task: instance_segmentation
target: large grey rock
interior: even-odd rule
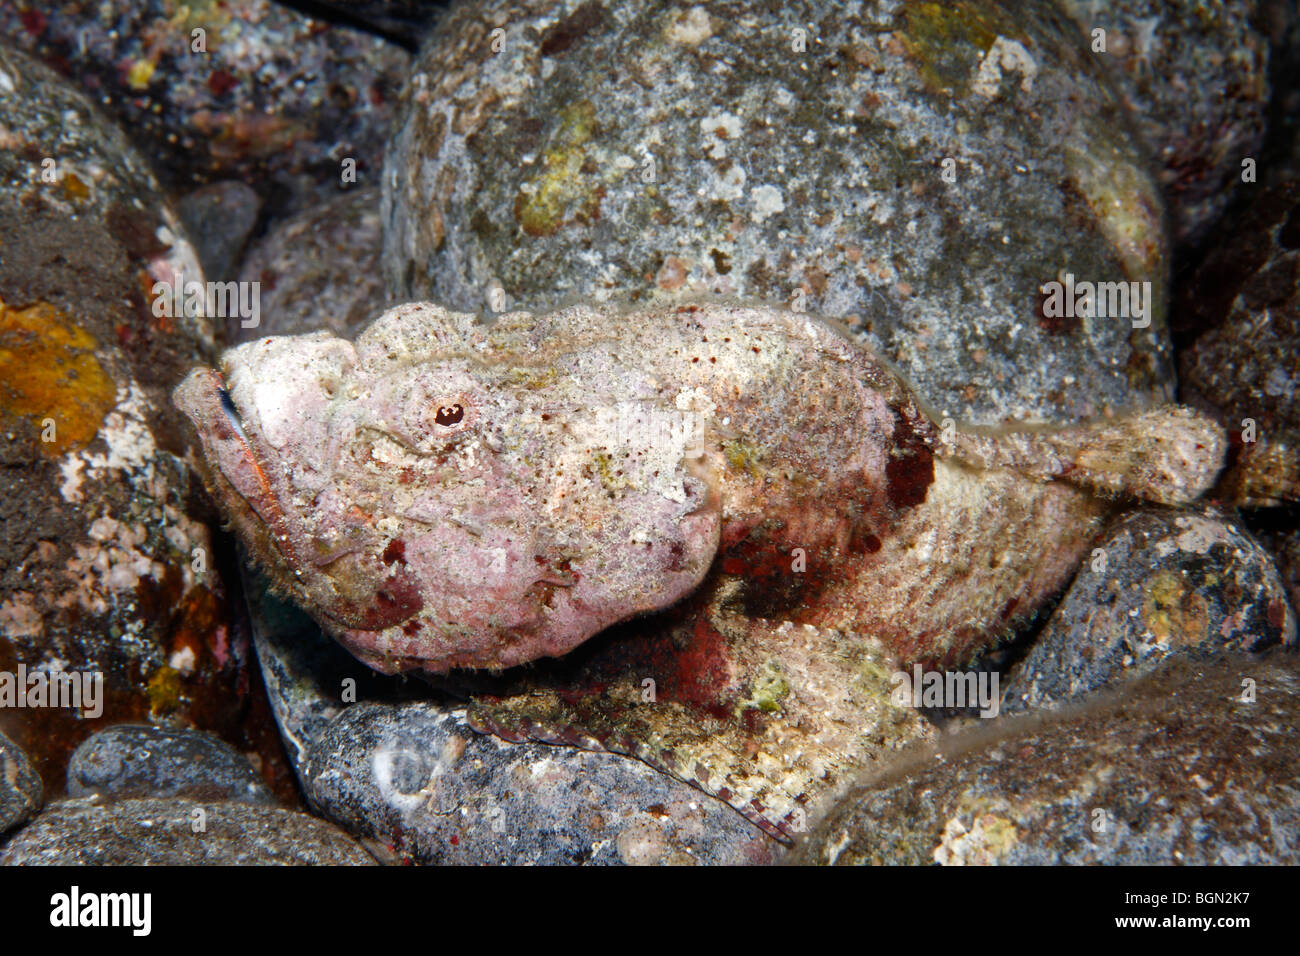
[[[527,863],[572,864],[749,863],[773,860],[782,847],[722,802],[622,755],[531,743],[512,744],[471,729],[463,709],[418,680],[380,677],[357,662],[301,614],[271,598],[254,583],[253,622],[264,677],[289,755],[310,803],[354,834],[387,848],[394,858],[424,863]]]
[[[178,799],[131,799],[100,806],[93,797],[56,802],[8,842],[0,853],[0,865],[370,865],[376,861],[355,841],[333,825],[302,813],[241,803],[210,803]]]
[[[948,740],[938,753],[917,753],[915,761],[850,791],[799,848],[795,858],[804,863],[887,864],[1293,864],[1300,862],[1300,749],[1293,729],[1300,718],[1300,664],[1294,655],[1275,652],[1262,658],[1233,651],[1209,658],[1169,657],[1156,671],[1125,686],[1122,695],[1102,695],[1083,708],[1043,718],[1021,717]]]
[[[397,855],[424,863],[495,864],[629,864],[636,865],[770,862],[780,847],[728,806],[641,763],[620,756],[538,744],[514,744],[470,730],[463,711],[431,701],[401,705],[357,704],[345,710],[313,745],[303,772],[309,797],[318,809],[353,833],[389,845]]]
[[[465,310],[525,308],[540,311],[574,298],[645,301],[708,294],[797,305],[845,322],[897,365],[944,416],[986,423],[1025,418],[1072,419],[1165,397],[1170,391],[1169,346],[1164,328],[1166,249],[1162,204],[1144,148],[1099,60],[1057,5],[1010,0],[939,3],[869,2],[669,6],[648,0],[486,0],[457,4],[436,26],[415,63],[400,104],[384,174],[384,267],[394,292]],[[1150,281],[1153,301],[1149,328],[1122,317],[1084,319],[1048,314],[1040,288],[1066,274],[1088,281]]]

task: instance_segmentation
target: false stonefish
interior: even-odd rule
[[[1164,406],[1069,427],[978,430],[932,415],[892,370],[833,326],[805,313],[708,303],[627,311],[578,305],[545,315],[510,313],[490,323],[421,302],[390,309],[353,342],[326,333],[264,338],[225,352],[220,370],[197,369],[176,389],[175,401],[197,426],[211,489],[247,546],[288,594],[356,656],[380,672],[476,670],[478,724],[509,737],[528,737],[629,752],[728,800],[770,831],[785,835],[811,797],[888,750],[926,733],[924,723],[890,705],[888,675],[902,665],[958,666],[1009,632],[1067,581],[1108,515],[1126,499],[1182,504],[1208,489],[1222,463],[1226,441],[1215,423],[1187,409]],[[509,670],[514,665],[563,655],[563,661]]]

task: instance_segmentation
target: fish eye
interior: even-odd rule
[[[445,427],[451,427],[459,423],[463,420],[465,412],[463,406],[458,403],[448,406],[439,406],[434,420],[436,424]]]

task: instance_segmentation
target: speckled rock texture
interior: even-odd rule
[[[276,802],[248,759],[216,736],[193,730],[174,731],[147,725],[120,725],[101,731],[81,744],[70,758],[67,774],[67,795],[79,798],[96,794],[107,800],[182,797],[203,802],[234,801],[273,806]]]
[[[307,210],[277,222],[268,234],[255,242],[244,257],[239,278],[244,282],[260,282],[261,320],[256,327],[243,328],[242,322],[229,323],[228,342],[243,342],[270,335],[293,334],[324,330],[352,339],[380,312],[395,303],[385,290],[381,264],[382,243],[379,212],[380,190],[374,186],[350,188]]]
[[[471,730],[463,710],[430,701],[403,705],[359,704],[346,708],[314,743],[303,771],[312,805],[351,832],[391,846],[397,857],[425,863],[651,865],[742,864],[771,862],[781,847],[722,802],[625,757],[533,743],[514,744]]]
[[[374,35],[313,19],[270,0],[145,0],[129,3],[74,0],[53,4],[6,0],[0,4],[0,34],[70,77],[102,108],[131,130],[134,142],[154,160],[164,184],[181,191],[223,179],[240,179],[254,186],[274,209],[288,210],[312,205],[321,186],[340,183],[343,159],[355,159],[358,181],[378,175],[396,91],[402,82],[410,54]],[[201,29],[204,50],[195,49]]]
[[[265,704],[253,685],[246,640],[233,625],[228,595],[207,520],[212,515],[184,458],[188,445],[166,393],[185,368],[209,355],[214,339],[206,319],[152,309],[153,290],[162,284],[204,280],[193,250],[144,160],[86,98],[50,70],[20,53],[0,49],[0,229],[5,241],[0,264],[0,654],[0,669],[103,675],[99,707],[0,707],[0,727],[26,751],[52,794],[61,793],[66,759],[79,742],[108,722],[152,720],[205,727],[251,750],[264,745],[269,768],[277,758]]]
[[[781,847],[723,803],[624,756],[536,744],[512,744],[470,730],[461,704],[416,682],[380,677],[348,656],[301,613],[264,595],[252,604],[259,657],[288,749],[312,807],[372,844],[385,859],[429,863],[664,864],[770,862]]]
[[[703,294],[777,303],[847,320],[945,416],[982,423],[1019,419],[1073,420],[1169,397],[1170,353],[1164,329],[1166,249],[1162,202],[1141,139],[1077,25],[1051,4],[973,0],[956,4],[880,2],[668,6],[641,0],[610,5],[591,0],[492,0],[458,4],[437,24],[404,87],[384,175],[385,269],[394,292],[460,309],[546,308],[572,300],[670,300]],[[1065,317],[1044,306],[1043,285],[1067,275],[1093,282],[1151,282],[1150,325],[1119,316]]]
[[[901,767],[848,793],[830,815],[817,822],[795,859],[816,864],[1109,864],[1113,865],[1294,864],[1300,861],[1300,756],[1293,728],[1300,715],[1300,668],[1294,654],[1251,655],[1227,651],[1210,659],[1171,656],[1151,674],[1125,686],[1123,696],[1099,696],[1086,708],[1045,719],[1019,718],[946,741],[940,753],[920,754],[910,767]]]
[[[27,757],[14,742],[0,733],[0,836],[30,818],[41,806],[43,789],[39,778]]]
[[[1236,455],[1217,492],[1246,504],[1264,505],[1300,500],[1300,182],[1299,178],[1265,191],[1226,235],[1223,245],[1204,261],[1184,292],[1193,332],[1201,333],[1179,358],[1185,400],[1214,411],[1228,427]]]
[[[0,865],[111,866],[271,865],[374,865],[375,859],[357,842],[334,826],[303,813],[245,803],[204,802],[180,799],[130,799],[101,806],[93,797],[56,802],[0,848]]]
[[[1175,242],[1192,245],[1204,240],[1209,229],[1228,206],[1242,177],[1244,158],[1260,163],[1267,129],[1272,59],[1295,15],[1294,3],[1284,0],[1084,0],[1062,0],[1082,26],[1081,39],[1113,73],[1159,166],[1159,181],[1169,209]]]
[[[1012,712],[1061,703],[1147,671],[1171,653],[1225,649],[1257,651],[1279,643],[1295,647],[1296,621],[1287,590],[1270,556],[1232,514],[1163,510],[1136,511],[1121,519],[1080,568],[1071,587],[1026,656],[1004,684],[1003,712]]]

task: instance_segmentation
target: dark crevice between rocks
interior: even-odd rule
[[[349,5],[345,8],[319,0],[276,0],[281,5],[321,21],[355,29],[372,34],[414,53],[418,48],[422,37],[451,5],[454,0],[403,0],[397,3],[374,2]]]

